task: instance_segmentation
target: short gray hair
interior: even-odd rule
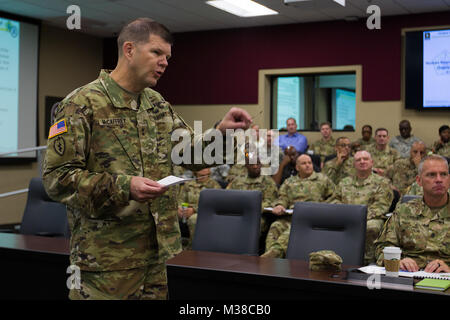
[[[441,161],[445,163],[447,168],[447,172],[449,169],[449,167],[448,162],[446,158],[442,156],[434,154],[427,156],[421,160],[421,161],[418,167],[418,173],[419,177],[421,175],[423,170],[423,166],[426,161],[434,160],[437,161]]]

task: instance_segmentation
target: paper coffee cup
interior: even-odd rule
[[[399,268],[401,256],[401,249],[397,247],[386,247],[383,249],[384,259],[384,263],[386,272],[386,276],[397,277],[398,277]]]

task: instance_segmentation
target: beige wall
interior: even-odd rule
[[[45,117],[45,96],[59,96],[63,97],[76,88],[93,80],[97,77],[102,64],[102,39],[74,32],[42,25],[40,35],[39,62],[38,115],[39,145],[46,145],[46,137],[44,121]],[[0,165],[0,193],[27,188],[31,178],[38,175],[37,163],[23,165]],[[21,221],[26,201],[27,194],[22,194],[0,199],[0,224],[17,223]]]
[[[356,73],[356,132],[334,132],[335,137],[346,135],[353,141],[360,137],[360,133],[362,125],[369,124],[375,129],[381,127],[388,129],[391,137],[399,135],[398,124],[401,120],[406,119],[410,120],[412,127],[412,134],[420,138],[429,146],[438,138],[438,128],[443,124],[449,124],[449,112],[439,111],[421,112],[413,110],[406,110],[403,105],[403,101],[389,101],[369,102],[361,100],[362,84],[362,67],[359,65],[350,65],[350,66],[306,68],[272,69],[268,70],[260,70],[259,74],[258,95],[258,104],[250,105],[232,105],[237,107],[241,107],[249,112],[255,118],[254,122],[258,124],[263,128],[270,128],[270,84],[269,77],[276,74],[315,73],[353,71]],[[217,105],[205,105],[201,106],[185,105],[178,105],[173,108],[192,126],[194,120],[200,120],[204,121],[204,128],[211,127],[216,121],[222,117],[231,106]],[[320,132],[302,131],[310,143],[320,138]]]

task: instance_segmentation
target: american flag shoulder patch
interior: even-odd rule
[[[54,124],[50,127],[48,139],[49,139],[56,136],[61,134],[67,132],[67,130],[66,119],[62,119]]]

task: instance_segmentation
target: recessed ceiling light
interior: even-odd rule
[[[211,1],[206,1],[206,3],[217,8],[228,12],[235,15],[242,17],[251,17],[269,15],[273,15],[278,14],[278,12],[268,8],[254,1],[250,0],[213,0]]]

